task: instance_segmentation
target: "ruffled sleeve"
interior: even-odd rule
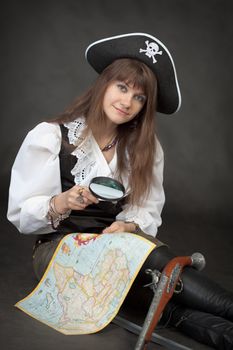
[[[165,202],[165,198],[163,186],[163,178],[164,160],[164,156],[162,148],[158,140],[157,141],[157,147],[156,156],[153,169],[154,179],[154,183],[152,187],[148,197],[145,201],[142,206],[133,206],[125,205],[122,212],[118,215],[116,219],[120,221],[133,221],[139,225],[142,230],[147,234],[155,237],[157,233],[158,229],[162,222],[161,217],[161,213]]]
[[[46,216],[48,211],[48,205],[50,197],[61,192],[61,187],[59,161],[59,154],[61,142],[61,136],[60,129],[58,124],[44,122],[39,124],[32,130],[28,133],[19,150],[12,168],[9,192],[8,212],[7,214],[8,220],[12,222],[21,233],[47,233],[52,231],[48,220]]]

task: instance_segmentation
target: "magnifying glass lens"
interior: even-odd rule
[[[108,177],[96,177],[94,178],[93,178],[89,186],[90,191],[98,198],[103,199],[108,201],[112,201],[121,199],[124,195],[125,193],[125,189],[123,185],[118,181]]]

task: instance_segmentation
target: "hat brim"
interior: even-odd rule
[[[181,105],[181,97],[175,66],[171,55],[166,46],[158,39],[148,34],[142,33],[130,33],[107,38],[96,41],[88,46],[85,53],[85,56],[87,60],[97,73],[101,73],[107,66],[111,64],[114,60],[122,58],[130,58],[139,60],[146,64],[154,73],[157,79],[158,85],[158,92],[157,111],[161,113],[170,114],[176,113],[179,109]],[[153,45],[153,43],[158,44],[158,50],[155,55],[151,55],[147,48],[148,43]]]

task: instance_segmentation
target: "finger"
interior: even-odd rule
[[[77,196],[73,195],[70,199],[69,204],[71,205],[69,205],[71,209],[77,210],[81,210],[85,209],[87,205],[88,205],[87,200],[86,198],[80,195]]]
[[[75,200],[79,205],[82,204],[80,205],[85,204],[86,201],[83,195],[79,194],[75,199]]]
[[[112,233],[111,225],[110,227],[106,227],[102,232],[103,233]]]
[[[117,226],[114,222],[113,224],[103,230],[102,233],[114,233],[118,231],[119,229],[118,224]]]
[[[96,204],[100,201],[93,195],[92,194],[87,187],[83,186],[76,186],[76,191],[74,192],[78,195],[76,196],[81,196],[87,200],[85,202],[89,204],[96,203]]]
[[[84,210],[87,206],[87,205],[84,201],[84,203],[75,202],[72,206],[72,209],[75,210]]]
[[[99,202],[98,198],[97,198],[93,195],[92,194],[89,190],[90,189],[85,188],[83,191],[82,195],[87,199],[88,202],[89,200],[89,204],[95,203],[96,204],[100,203]]]

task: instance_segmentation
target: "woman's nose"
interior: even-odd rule
[[[126,107],[124,108],[129,108],[131,106],[132,100],[132,96],[129,94],[124,94],[124,96],[122,98],[121,102],[122,106]]]

